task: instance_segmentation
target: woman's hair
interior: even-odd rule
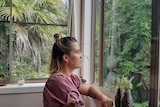
[[[72,46],[71,43],[73,42],[77,42],[77,40],[73,37],[69,36],[65,37],[62,38],[60,33],[55,33],[57,34],[54,34],[55,43],[53,45],[51,57],[51,61],[49,69],[50,71],[50,73],[56,72],[60,70],[61,68],[62,60],[62,56],[65,54],[69,55],[72,50]]]

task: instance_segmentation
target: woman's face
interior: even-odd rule
[[[68,57],[68,66],[72,68],[73,69],[80,68],[82,65],[83,60],[83,56],[80,51],[80,48],[77,42],[72,42],[71,46],[72,44],[72,51],[71,51],[69,56]]]

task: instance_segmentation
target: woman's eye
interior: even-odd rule
[[[80,51],[76,51],[76,53],[82,53]]]

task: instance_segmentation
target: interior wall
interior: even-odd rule
[[[43,107],[43,98],[42,93],[21,93],[19,94],[6,94],[0,95],[0,107]]]
[[[22,93],[20,94],[8,94],[0,95],[0,107],[43,107],[43,94],[41,93]],[[95,99],[93,99],[87,96],[82,96],[84,97],[85,105],[87,107],[101,107],[100,101],[99,101]]]

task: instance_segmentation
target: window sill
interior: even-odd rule
[[[0,94],[11,94],[26,93],[34,93],[43,92],[43,90],[45,83],[26,83],[23,85],[12,84],[8,84],[5,86],[0,86]]]

